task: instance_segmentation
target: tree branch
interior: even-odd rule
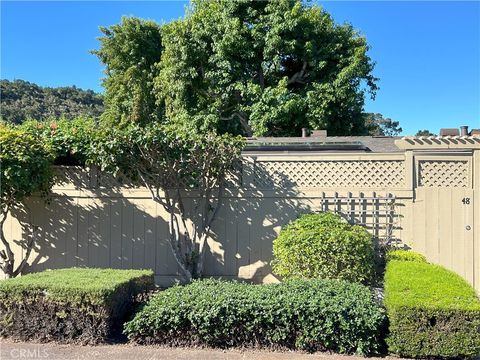
[[[293,75],[288,81],[288,85],[290,85],[296,83],[305,84],[305,80],[304,78],[306,70],[308,63],[305,61],[304,60],[301,70]]]

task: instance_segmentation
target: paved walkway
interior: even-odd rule
[[[39,359],[48,360],[88,360],[92,359],[111,360],[154,360],[161,359],[184,360],[220,360],[227,359],[238,360],[242,359],[255,360],[331,360],[366,360],[362,357],[352,356],[332,355],[325,353],[310,354],[293,352],[275,352],[255,350],[229,350],[178,348],[174,348],[151,346],[139,346],[127,344],[117,345],[85,346],[29,343],[18,343],[0,340],[0,360]]]

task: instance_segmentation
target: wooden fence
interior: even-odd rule
[[[480,290],[480,203],[478,196],[480,189],[480,138],[405,138],[396,142],[405,151],[396,153],[261,153],[245,155],[239,172],[227,189],[222,208],[213,226],[213,234],[209,240],[205,267],[207,275],[264,282],[277,281],[269,266],[272,256],[272,242],[281,227],[302,213],[314,211],[336,211],[352,222],[365,225],[379,241],[401,243],[425,254],[430,261],[442,264],[460,274]],[[76,266],[154,269],[157,283],[165,285],[179,278],[179,272],[167,242],[168,229],[165,210],[151,200],[147,189],[131,187],[92,169],[62,167],[63,180],[56,184],[50,204],[46,205],[38,198],[29,199],[29,213],[16,212],[9,217],[6,236],[19,244],[30,236],[34,236],[36,246],[27,271]],[[20,257],[23,251],[19,245],[15,250]]]

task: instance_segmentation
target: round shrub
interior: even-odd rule
[[[338,279],[356,282],[369,283],[373,280],[375,272],[375,254],[372,236],[361,226],[349,224],[339,216],[332,213],[325,212],[304,215],[283,228],[273,243],[274,260],[272,266],[274,273],[285,278],[315,278]]]

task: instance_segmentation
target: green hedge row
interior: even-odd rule
[[[125,326],[125,332],[131,340],[142,344],[158,343],[174,345],[203,345],[223,347],[236,346],[254,346],[297,349],[310,351],[323,350],[330,350],[342,353],[351,353],[370,354],[379,350],[381,328],[385,318],[383,310],[374,301],[371,291],[365,286],[337,280],[291,280],[278,284],[258,285],[210,280],[200,280],[184,286],[176,286],[154,296],[142,310]]]
[[[468,357],[480,354],[480,301],[476,295],[474,289],[458,275],[439,266],[420,261],[411,261],[391,260],[387,265],[385,277],[385,300],[389,321],[389,333],[387,340],[389,352],[407,357]]]
[[[6,336],[22,340],[34,339],[41,341],[53,340],[63,342],[97,343],[108,339],[116,335],[135,301],[137,296],[153,288],[154,280],[152,271],[134,270],[92,269],[69,268],[42,272],[5,280],[0,282],[0,336]]]
[[[423,262],[426,263],[427,261],[424,255],[420,254],[420,253],[408,250],[398,249],[394,250],[391,250],[386,253],[386,261],[388,262],[392,260],[409,261]]]

